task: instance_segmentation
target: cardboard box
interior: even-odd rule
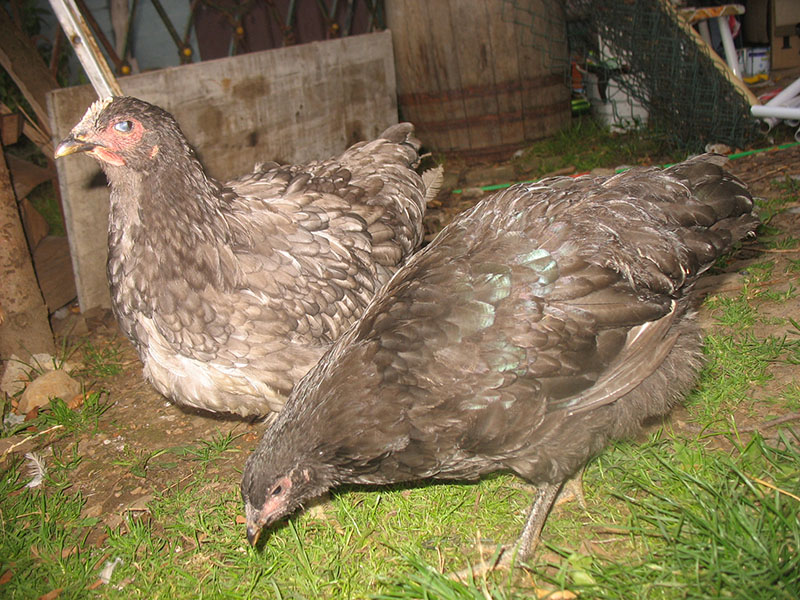
[[[796,36],[788,37],[773,37],[771,44],[771,69],[783,69],[800,67],[800,37]],[[787,40],[790,47],[784,47]]]
[[[772,69],[778,69],[800,67],[800,18],[800,2],[796,0],[772,0],[771,46],[772,50]]]
[[[744,40],[747,44],[758,45],[769,44],[771,48],[771,68],[778,69],[800,67],[800,39],[796,28],[800,21],[800,0],[748,0],[743,22],[743,30]]]

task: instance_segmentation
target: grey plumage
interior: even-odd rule
[[[309,498],[342,483],[383,484],[428,478],[473,479],[495,470],[510,470],[541,487],[519,546],[523,557],[531,551],[558,487],[610,439],[635,433],[646,419],[664,414],[692,388],[701,362],[701,338],[692,306],[694,282],[715,260],[757,227],[752,200],[744,185],[721,168],[724,158],[707,154],[664,170],[639,168],[611,177],[553,178],[534,184],[518,184],[490,197],[456,219],[394,275],[358,320],[296,387],[286,405],[245,465],[242,488],[251,542],[263,527],[290,513]]]
[[[419,144],[409,123],[392,126],[376,140],[356,144],[336,158],[302,165],[261,164],[250,173],[223,184],[207,176],[173,117],[159,108],[134,98],[117,98],[96,102],[57,150],[57,157],[83,150],[98,159],[111,185],[108,273],[114,312],[124,333],[133,341],[143,362],[145,375],[162,394],[189,406],[244,415],[263,415],[280,409],[292,386],[320,357],[326,348],[361,314],[369,299],[419,245],[426,199],[438,186],[436,173],[425,182],[416,172]]]

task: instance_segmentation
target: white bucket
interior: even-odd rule
[[[598,85],[598,77],[592,73],[585,73],[584,78],[587,95],[592,107],[592,113],[605,125],[613,131],[620,132],[634,130],[646,125],[649,115],[647,109],[636,99],[628,95],[626,91],[620,88],[613,78],[608,81],[605,92],[605,102],[601,97]]]

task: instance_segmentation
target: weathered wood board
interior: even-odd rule
[[[372,138],[398,120],[391,34],[387,31],[266,51],[156,71],[119,79],[124,93],[155,103],[173,114],[211,175],[226,180],[250,170],[255,163],[264,161],[301,162],[335,155],[357,140]],[[78,154],[56,161],[80,307],[84,311],[95,306],[110,306],[106,277],[108,193],[104,176],[93,159]],[[64,137],[96,98],[89,85],[54,91],[48,95],[48,109],[56,142]]]
[[[554,134],[569,122],[571,117],[570,90],[567,81],[568,50],[564,17],[560,10],[553,10],[552,2],[537,0],[521,3],[492,0],[437,0],[430,2],[415,0],[385,0],[386,21],[393,34],[400,110],[403,118],[415,124],[418,136],[428,149],[484,160],[491,157],[508,156],[527,142]]]

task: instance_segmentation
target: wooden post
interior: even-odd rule
[[[3,151],[0,146],[0,249],[0,312],[0,359],[7,360],[14,354],[22,361],[37,353],[54,353],[55,347],[46,309],[34,270],[24,234]]]

